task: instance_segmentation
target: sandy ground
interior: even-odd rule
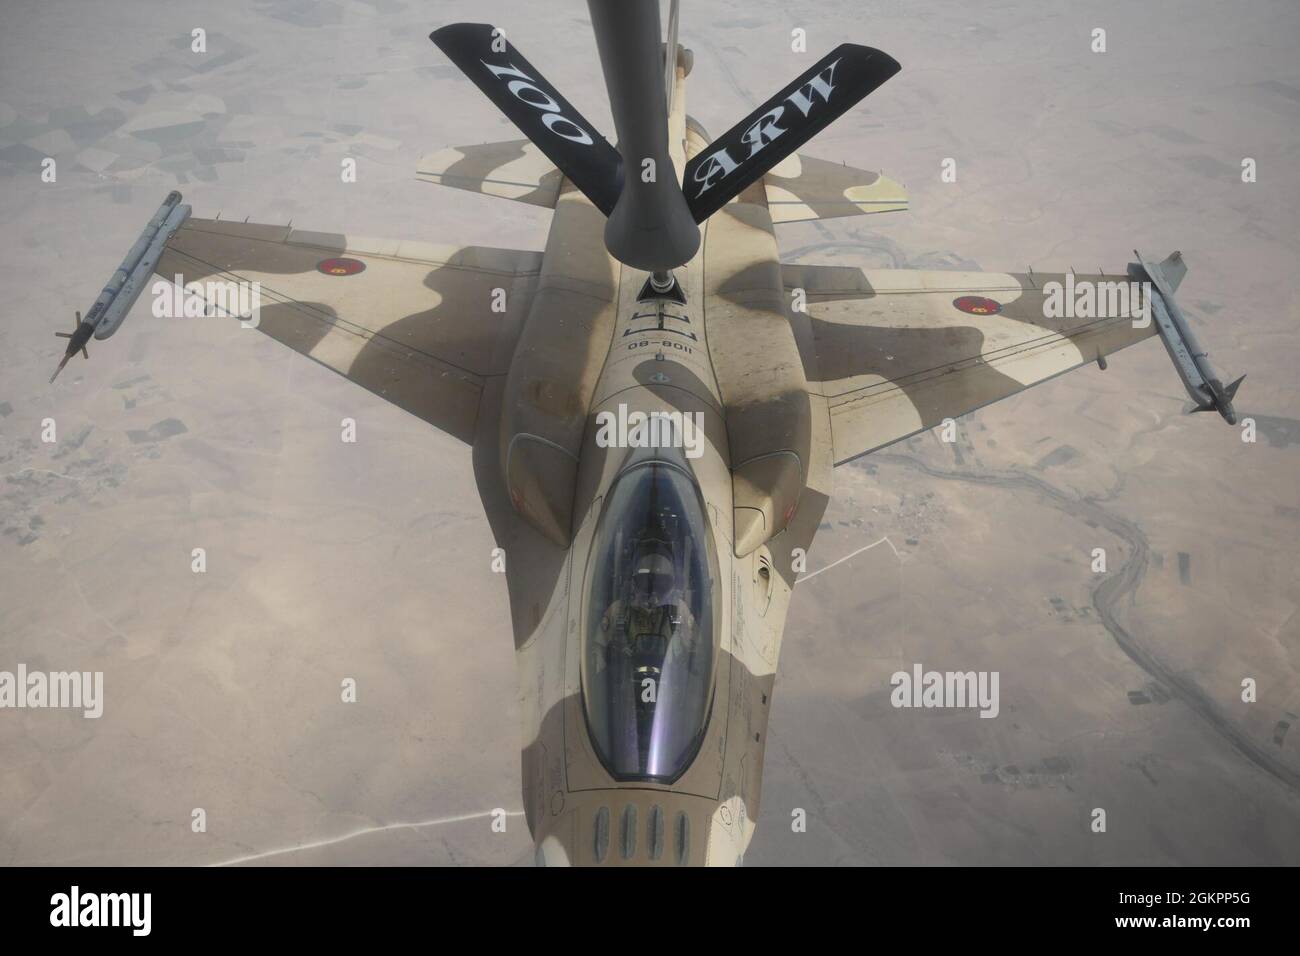
[[[910,213],[781,227],[788,260],[880,266],[1121,270],[1134,246],[1157,258],[1178,247],[1191,269],[1178,295],[1225,376],[1249,372],[1237,408],[1258,423],[1254,445],[1214,416],[1191,415],[1163,351],[1154,341],[963,419],[955,446],[926,435],[836,471],[836,496],[792,608],[774,701],[762,814],[746,863],[1297,864],[1300,856],[1300,460],[1296,263],[1299,258],[1300,10],[1285,2],[1210,3],[817,3],[794,15],[781,3],[686,2],[681,39],[696,52],[687,109],[719,132],[808,64],[790,50],[790,29],[805,28],[811,57],[847,38],[893,53],[904,71],[805,149],[809,154],[882,170],[910,187]],[[72,327],[167,190],[180,188],[197,213],[350,233],[540,249],[547,212],[415,182],[415,160],[436,147],[513,138],[513,131],[426,39],[433,27],[459,20],[494,21],[602,130],[611,131],[583,3],[178,2],[9,2],[0,39],[0,669],[103,670],[107,703],[98,721],[65,711],[0,711],[0,863],[528,863],[533,853],[521,816],[493,833],[490,811],[519,809],[518,707],[503,581],[489,570],[490,539],[463,446],[278,345],[213,319],[156,320],[142,301],[120,334],[46,385],[62,346],[50,333]],[[1000,671],[1000,717],[890,708],[889,675],[916,662],[938,669]],[[337,440],[343,416],[360,424],[355,446]],[[358,158],[358,183],[339,182],[344,156]],[[189,51],[194,27],[207,29],[208,53]],[[1090,52],[1092,28],[1107,29],[1107,53]],[[1242,157],[1257,160],[1258,182],[1241,183]],[[1091,572],[1092,548],[1107,548],[1108,572]],[[40,182],[45,156],[57,159],[57,183]],[[957,183],[939,181],[945,157],[957,159]],[[1093,808],[1107,810],[1107,833],[1090,831]],[[357,680],[357,703],[340,702],[343,679]],[[190,571],[195,547],[207,550],[207,573]],[[1244,678],[1258,682],[1258,701],[1241,702]],[[59,441],[42,443],[43,419],[54,418]],[[789,826],[795,808],[808,811],[807,833]]]

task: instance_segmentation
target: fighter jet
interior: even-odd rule
[[[544,250],[448,246],[195,218],[170,195],[68,347],[72,357],[107,314],[112,335],[150,270],[191,283],[261,282],[259,330],[467,444],[487,517],[504,558],[522,708],[522,794],[539,864],[680,865],[740,863],[755,831],[774,681],[789,604],[831,493],[833,468],[961,416],[1158,334],[1197,404],[1232,418],[1233,385],[1221,385],[1172,298],[1186,270],[1179,255],[1108,275],[879,270],[781,263],[777,224],[904,210],[906,192],[887,177],[801,154],[803,144],[900,71],[896,60],[872,47],[842,43],[716,140],[685,111],[693,54],[678,42],[676,1],[663,31],[658,0],[588,0],[617,135],[616,149],[494,25],[462,23],[438,29],[430,38],[527,138],[440,151],[420,161],[420,180],[554,210]]]

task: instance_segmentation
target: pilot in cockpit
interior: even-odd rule
[[[659,675],[677,662],[688,663],[693,652],[696,635],[682,582],[676,573],[672,546],[668,542],[647,536],[632,547],[631,571],[618,598],[603,614],[597,639],[607,654],[620,653],[638,660],[634,673]]]
[[[713,684],[718,571],[699,490],[686,470],[658,460],[630,466],[612,485],[591,541],[585,584],[586,600],[581,662],[582,700],[591,739],[609,770],[619,779],[674,778],[686,765],[697,747],[708,718]]]
[[[681,601],[680,589],[676,587],[672,558],[666,547],[657,541],[643,542],[640,552],[634,558],[630,604],[640,610],[648,612],[666,605],[678,605]]]

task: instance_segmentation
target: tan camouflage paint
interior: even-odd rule
[[[192,220],[172,241],[157,271],[167,277],[258,280],[264,284],[261,330],[472,445],[476,479],[497,544],[504,550],[522,709],[521,776],[525,811],[541,862],[618,865],[732,864],[742,859],[758,816],[767,721],[798,549],[809,550],[829,497],[832,465],[952,418],[1152,334],[1127,320],[1044,320],[1040,284],[1060,276],[862,270],[780,264],[773,223],[901,208],[907,197],[887,178],[801,156],[787,161],[705,223],[701,253],[676,274],[688,298],[686,306],[635,301],[646,275],[612,261],[602,244],[602,215],[527,144],[515,142],[449,150],[421,161],[421,179],[556,208],[544,253],[376,241],[267,226]],[[674,785],[617,784],[600,764],[584,726],[580,664],[590,546],[604,496],[632,453],[595,445],[595,415],[623,404],[640,411],[701,412],[705,422],[704,456],[690,464],[701,487],[719,563],[718,672],[709,722],[699,756]],[[679,50],[670,152],[677,169],[709,140],[684,109],[689,53]],[[316,264],[337,255],[357,258],[367,269],[352,276],[322,275]],[[959,312],[952,300],[970,293],[998,301],[997,315]],[[505,313],[489,309],[495,289],[507,290]],[[791,292],[806,289],[808,311],[793,311]]]

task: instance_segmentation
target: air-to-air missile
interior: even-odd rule
[[[92,335],[99,340],[107,339],[118,329],[146,286],[167,242],[191,214],[191,206],[181,204],[182,194],[172,190],[165,199],[84,317],[77,311],[75,328],[72,333],[55,333],[60,337],[70,339],[66,351],[50,381],[54,381],[72,357],[79,351],[88,359],[87,344]]]
[[[1215,410],[1230,424],[1236,424],[1237,418],[1232,402],[1244,375],[1225,386],[1209,362],[1207,353],[1199,343],[1174,298],[1174,291],[1186,272],[1180,252],[1175,252],[1158,264],[1145,258],[1135,249],[1138,262],[1129,264],[1128,273],[1136,282],[1149,280],[1156,293],[1150,296],[1152,318],[1156,324],[1158,334],[1165,346],[1197,412]]]

